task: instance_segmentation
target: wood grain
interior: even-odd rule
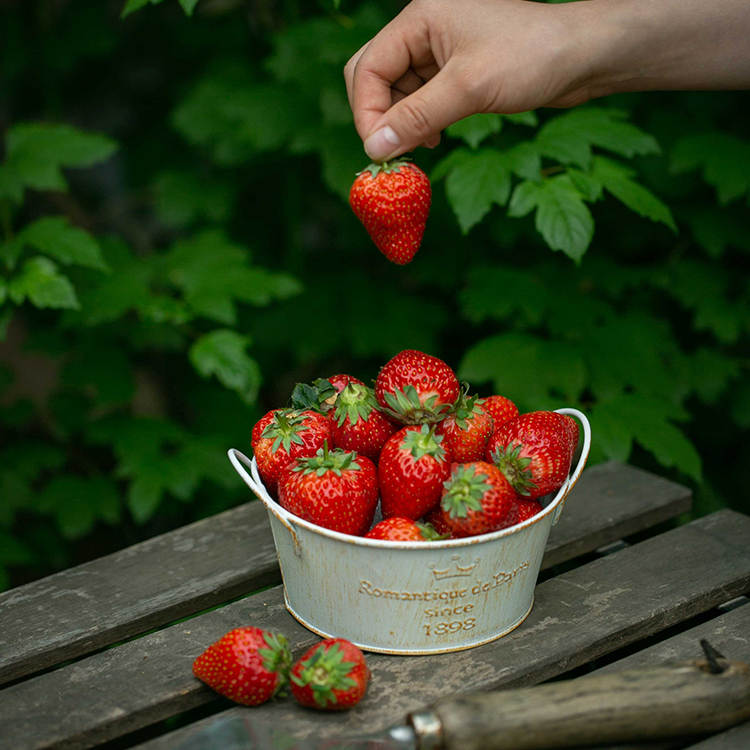
[[[266,513],[260,502],[253,502],[134,546],[117,553],[1,594],[0,599],[0,684],[89,653],[281,580]],[[688,511],[692,497],[689,489],[643,471],[613,461],[585,471],[569,497],[560,520],[552,531],[542,567],[549,567]]]
[[[368,656],[373,675],[371,694],[356,709],[344,715],[320,715],[285,701],[251,709],[253,721],[294,728],[299,737],[326,737],[335,734],[354,735],[373,732],[399,720],[408,712],[448,695],[533,684],[566,671],[724,602],[750,589],[750,518],[728,511],[721,511],[546,581],[536,588],[536,604],[524,626],[492,644],[463,652],[427,657]],[[262,593],[4,690],[0,702],[0,737],[15,750],[38,750],[42,748],[86,748],[213,699],[211,692],[190,675],[191,661],[208,645],[232,627],[250,623],[285,633],[297,653],[318,639],[295,622],[284,610],[280,587]]]

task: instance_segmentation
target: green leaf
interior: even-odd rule
[[[29,482],[35,482],[44,472],[58,470],[66,463],[67,456],[63,449],[50,443],[34,440],[22,440],[18,439],[4,447],[0,457],[0,465],[12,470]]]
[[[501,115],[497,114],[475,114],[458,121],[446,129],[447,135],[453,138],[461,138],[473,149],[477,148],[481,142],[491,135],[499,133],[502,127],[503,119]]]
[[[157,178],[154,185],[157,213],[163,222],[169,226],[184,227],[202,219],[214,222],[223,222],[229,218],[233,210],[236,197],[236,187],[229,182],[207,178],[192,170],[174,170],[161,173]]]
[[[716,404],[721,396],[727,389],[730,383],[740,377],[740,366],[737,359],[726,355],[715,349],[701,348],[693,354],[690,360],[691,377],[694,390],[703,401],[708,404]]]
[[[538,181],[541,179],[541,154],[536,145],[532,142],[521,142],[512,147],[504,152],[509,167],[520,179]]]
[[[121,13],[120,19],[123,19],[132,13],[144,7],[148,4],[156,5],[161,3],[164,0],[128,0]]]
[[[12,167],[25,187],[40,190],[67,191],[67,185],[61,171],[61,167],[86,167],[107,160],[118,147],[114,140],[99,134],[87,133],[69,125],[60,125],[35,123],[15,125],[8,130],[6,142],[6,163]]]
[[[18,233],[17,242],[21,245],[31,246],[38,251],[55,259],[64,265],[74,264],[103,271],[109,270],[103,259],[100,246],[96,239],[87,232],[79,228],[71,226],[67,218],[63,216],[49,216],[34,221]]]
[[[504,205],[508,200],[511,188],[511,177],[505,154],[494,149],[484,149],[474,152],[462,149],[451,155],[451,167],[446,179],[446,193],[464,235],[489,212],[493,204]]]
[[[593,180],[603,185],[605,189],[629,208],[639,215],[664,224],[677,233],[677,228],[669,208],[647,189],[631,179],[634,172],[620,163],[604,157],[595,157],[591,174]]]
[[[538,119],[535,111],[529,111],[513,114],[504,114],[503,118],[514,124],[524,125],[532,127],[536,127],[538,124]]]
[[[201,337],[194,343],[189,351],[189,358],[198,373],[205,378],[215,375],[224,386],[237,392],[246,402],[251,403],[255,401],[261,381],[260,369],[255,361],[247,355],[246,349],[250,342],[250,338],[228,329],[218,329]]]
[[[199,0],[179,0],[180,5],[186,14],[187,16],[191,16]]]
[[[750,191],[750,142],[729,134],[714,132],[710,133],[690,135],[678,140],[671,153],[671,172],[678,174],[700,169],[704,180],[716,190],[720,204],[725,204],[742,196]]]
[[[79,309],[80,307],[74,288],[67,277],[59,273],[57,265],[53,261],[40,256],[29,259],[25,262],[20,273],[11,278],[8,287],[9,296],[15,304],[20,305],[27,299],[35,306],[39,308],[72,309]]]
[[[632,124],[624,121],[628,114],[619,110],[592,107],[579,107],[554,117],[541,127],[537,135],[536,142],[543,155],[565,164],[577,164],[586,170],[590,167],[592,156],[592,145],[628,157],[660,153],[660,149],[655,139]]]
[[[587,202],[592,203],[596,202],[602,198],[604,186],[600,180],[592,175],[575,168],[568,168],[566,172],[573,184]]]
[[[63,475],[53,479],[40,491],[37,502],[39,510],[54,516],[62,534],[68,539],[78,539],[91,532],[96,522],[100,520],[116,524],[120,518],[120,495],[115,483],[103,477],[91,478],[87,479],[71,475]]]
[[[4,199],[8,199],[20,204],[23,199],[23,183],[21,177],[13,166],[9,164],[0,164],[0,200]]]
[[[587,382],[587,367],[577,347],[562,342],[550,341],[514,332],[486,338],[468,349],[458,369],[459,379],[468,381],[475,385],[491,381],[496,392],[532,409],[547,408],[555,401],[577,402]]]
[[[566,174],[543,181],[539,186],[536,197],[537,209],[535,219],[535,226],[551,249],[561,251],[578,263],[586,251],[592,239],[594,230],[594,221],[580,194]]]
[[[519,218],[524,216],[531,212],[538,204],[541,185],[533,181],[528,180],[518,184],[514,190],[510,200],[508,211],[508,216]]]

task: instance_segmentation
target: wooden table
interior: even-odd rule
[[[401,721],[405,713],[445,695],[533,684],[561,675],[699,657],[699,638],[706,638],[729,658],[750,660],[750,608],[744,595],[750,591],[750,518],[726,509],[680,526],[665,522],[689,511],[692,498],[687,488],[634,468],[611,462],[587,470],[570,496],[548,546],[532,613],[518,630],[490,644],[467,651],[430,657],[367,656],[373,675],[367,697],[356,709],[340,715],[304,710],[288,699],[247,710],[220,699],[191,675],[191,662],[203,649],[233,627],[251,624],[285,633],[296,656],[319,639],[292,619],[284,607],[279,573],[265,509],[256,501],[0,595],[0,730],[0,749],[86,748],[170,750],[221,716],[237,714],[306,738],[343,737],[372,732]],[[750,747],[750,723],[691,745],[692,750],[745,750]]]

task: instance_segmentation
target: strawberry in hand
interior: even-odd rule
[[[266,702],[280,693],[287,685],[292,658],[286,639],[281,635],[275,635],[256,627],[240,627],[232,630],[206,649],[193,663],[193,674],[218,693],[238,703],[249,706],[256,706]]]
[[[378,492],[376,467],[369,458],[339,449],[329,451],[325,444],[314,456],[299,458],[283,471],[279,480],[279,504],[294,515],[322,527],[347,534],[360,535],[366,533],[372,523],[377,503]]]
[[[420,426],[407,426],[395,433],[386,443],[381,452],[378,467],[382,514],[385,519],[395,516],[401,516],[416,520],[436,506],[439,502],[443,484],[450,474],[451,460],[450,451],[442,445],[443,437],[435,434],[435,426],[424,425]]]
[[[251,442],[260,475],[269,493],[275,494],[279,477],[283,469],[297,457],[312,456],[327,442],[333,446],[330,421],[323,415],[309,410],[302,411],[287,409],[277,409],[267,413],[253,426]]]
[[[291,690],[295,699],[303,706],[330,711],[350,709],[362,699],[366,691],[370,673],[363,654],[355,645],[344,639],[335,638],[325,640],[311,647],[292,668],[290,678]]]
[[[400,427],[380,411],[373,390],[361,384],[347,384],[337,397],[331,419],[333,439],[337,446],[346,450],[354,451],[376,462],[384,444]]]
[[[486,458],[497,466],[519,494],[534,499],[558,490],[568,477],[578,438],[577,424],[569,416],[550,411],[537,411],[520,415],[510,420],[495,430],[487,445]]]
[[[416,350],[404,350],[395,356],[381,368],[375,383],[375,395],[384,412],[396,420],[404,424],[432,423],[440,421],[457,400],[461,391],[459,382],[455,374],[447,364],[438,358]]]
[[[481,461],[454,465],[450,478],[445,484],[440,506],[447,524],[450,528],[454,537],[466,537],[493,532],[517,523],[518,517],[518,507],[517,494],[503,475],[494,465]]]
[[[362,223],[380,251],[392,262],[401,265],[409,263],[420,247],[431,202],[431,188],[428,176],[405,157],[379,164],[372,164],[358,174],[350,190],[349,200],[351,208]]]

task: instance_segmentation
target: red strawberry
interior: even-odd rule
[[[420,246],[431,202],[431,187],[427,175],[406,158],[402,157],[396,160],[379,164],[372,164],[358,174],[350,190],[349,201],[354,213],[364,226],[378,248],[391,262],[402,265],[410,263]]]
[[[377,462],[381,450],[388,438],[398,430],[399,426],[392,421],[380,411],[372,389],[360,384],[348,384],[339,394],[331,417],[333,438],[337,447],[352,450]]]
[[[294,409],[309,409],[323,413],[329,412],[333,409],[338,394],[350,383],[364,385],[361,381],[349,375],[341,374],[324,379],[316,379],[312,384],[302,383],[297,383],[292,393],[291,402]]]
[[[454,466],[450,478],[445,484],[440,506],[454,537],[464,537],[493,532],[517,523],[518,515],[517,494],[497,467],[485,462],[479,461]]]
[[[421,523],[405,517],[395,516],[382,521],[373,527],[365,536],[366,538],[396,541],[434,541],[444,538],[429,524]]]
[[[518,500],[518,510],[519,514],[517,523],[520,523],[529,519],[535,516],[543,510],[543,507],[538,500],[521,497]]]
[[[354,535],[364,534],[370,528],[377,503],[378,493],[376,468],[372,461],[365,457],[338,449],[329,452],[326,445],[312,457],[299,458],[282,472],[279,481],[279,504],[288,511],[307,521],[332,530]]]
[[[452,533],[450,527],[447,523],[441,507],[438,505],[434,508],[423,517],[424,522],[432,526],[437,534],[444,538],[450,537]],[[454,464],[452,468],[458,465]]]
[[[395,433],[386,443],[381,452],[378,467],[382,513],[384,518],[401,516],[417,520],[439,503],[443,483],[450,474],[451,457],[449,450],[442,445],[443,437],[435,434],[435,427],[425,426],[407,426]]]
[[[327,710],[343,710],[351,708],[359,702],[365,694],[370,676],[370,672],[362,652],[355,645],[344,639],[335,638],[322,641],[312,647],[294,665],[291,671],[290,680],[292,694],[301,705],[313,708]]]
[[[458,380],[449,366],[436,357],[414,350],[404,350],[395,356],[381,368],[375,383],[376,398],[385,412],[401,423],[414,424],[439,421],[460,396],[460,386]]]
[[[286,639],[281,635],[275,635],[256,627],[240,627],[232,630],[206,649],[193,663],[193,674],[218,693],[238,703],[249,706],[255,706],[266,702],[277,695],[287,685],[292,658]]]
[[[258,467],[259,473],[269,493],[275,494],[280,473],[294,458],[314,455],[327,441],[329,445],[334,445],[331,434],[331,426],[329,420],[323,415],[310,410],[302,411],[286,409],[278,409],[267,413],[253,428],[251,442]]]
[[[483,402],[476,396],[468,396],[464,391],[450,411],[448,416],[439,424],[438,433],[445,436],[445,442],[450,448],[452,456],[454,462],[461,463],[483,460],[487,443],[493,430],[493,418],[485,411]]]
[[[493,395],[482,400],[482,405],[487,412],[493,417],[494,423],[494,429],[496,429],[509,420],[519,414],[518,408],[512,401],[501,395]]]
[[[486,449],[486,459],[497,465],[518,493],[533,499],[541,497],[558,489],[568,477],[575,448],[569,418],[552,411],[538,411],[519,415],[499,427],[492,435]]]

